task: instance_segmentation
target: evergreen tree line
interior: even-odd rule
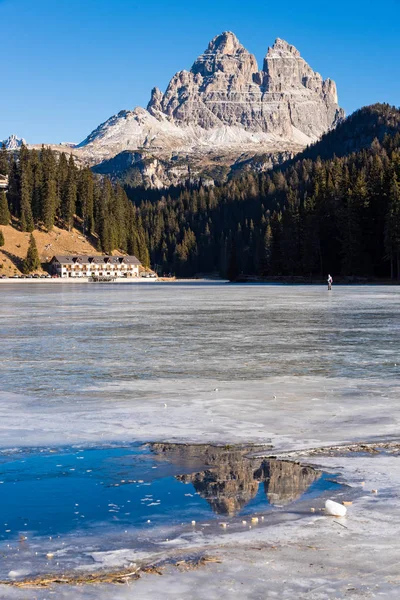
[[[152,263],[159,265],[162,271],[172,271],[181,276],[188,276],[200,272],[217,272],[232,279],[241,274],[269,276],[283,275],[322,276],[329,272],[345,276],[367,276],[400,278],[400,133],[372,140],[367,148],[339,158],[335,156],[326,160],[306,158],[289,163],[286,167],[258,175],[250,173],[219,187],[200,186],[195,189],[185,189],[175,198],[162,196],[155,200],[143,200],[138,204]]]
[[[118,185],[112,185],[109,179],[97,177],[89,168],[78,168],[72,155],[68,158],[64,153],[58,155],[49,148],[43,147],[39,150],[28,150],[25,146],[21,147],[18,153],[9,153],[3,145],[0,151],[0,173],[8,175],[9,183],[7,192],[0,192],[0,224],[7,225],[13,216],[19,220],[19,226],[22,231],[32,232],[36,228],[44,228],[50,231],[55,225],[69,229],[78,224],[85,235],[96,235],[98,239],[98,249],[108,254],[117,249],[137,256],[144,265],[149,266],[149,256],[139,210],[128,199],[124,189]]]

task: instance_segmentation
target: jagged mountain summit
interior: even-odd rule
[[[0,141],[0,145],[4,144],[7,150],[15,150],[19,149],[22,145],[26,145],[26,143],[24,139],[19,137],[14,134],[12,134],[5,140],[1,142]]]
[[[247,163],[255,157],[254,168],[260,171],[285,160],[316,140],[343,119],[344,113],[338,104],[336,85],[331,79],[324,79],[307,64],[295,47],[278,38],[268,50],[260,71],[255,57],[243,46],[232,32],[224,32],[213,39],[203,54],[198,57],[189,71],[180,71],[171,80],[165,93],[154,87],[147,109],[138,107],[131,111],[122,111],[99,126],[74,150],[91,164],[98,165],[95,170],[113,176],[123,173],[136,173],[137,179],[131,177],[131,181],[159,187],[182,182],[190,176],[215,178],[215,171],[223,169],[224,173],[242,163]]]
[[[148,111],[160,121],[165,115],[169,121],[179,125],[197,125],[207,130],[224,126],[237,126],[246,131],[268,133],[296,141],[316,138],[336,124],[344,114],[338,106],[336,86],[330,79],[323,81],[322,77],[308,66],[295,47],[280,39],[268,50],[264,61],[263,70],[259,71],[255,57],[244,48],[233,33],[225,32],[212,40],[204,54],[197,59],[189,72],[181,71],[174,76],[164,94],[157,88],[153,89]]]

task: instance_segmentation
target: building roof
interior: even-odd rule
[[[105,258],[107,257],[101,256],[96,256],[94,257],[90,257],[90,262],[94,264],[104,264],[105,262]]]
[[[141,265],[140,261],[134,256],[114,256],[102,255],[98,256],[78,255],[57,255],[53,257],[52,262],[56,261],[62,265],[85,264],[97,264],[101,265],[106,264],[112,264],[117,265],[121,264],[136,265]]]
[[[91,261],[91,257],[87,256],[80,255],[78,256],[73,256],[72,259],[75,264],[90,264]]]
[[[122,258],[121,263],[125,264],[134,265],[141,265],[140,261],[134,256],[126,256],[122,257],[119,258]]]
[[[74,264],[72,256],[62,256],[58,255],[53,257],[51,262],[58,262],[61,264],[70,264],[70,265]]]

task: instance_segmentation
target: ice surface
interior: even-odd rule
[[[235,286],[224,284],[154,284],[147,286],[20,286],[9,284],[2,286],[0,353],[0,447],[13,447],[86,442],[152,440],[273,443],[279,448],[340,442],[373,436],[397,434],[400,416],[394,409],[399,393],[400,360],[398,355],[400,291],[397,287],[336,287],[331,295],[321,286]]]
[[[399,436],[399,287],[336,287],[329,296],[324,287],[246,286],[190,284],[125,286],[19,286],[5,283],[2,287],[0,352],[1,356],[0,444],[1,448],[82,443],[97,445],[110,441],[161,440],[233,443],[273,443],[275,453],[290,449]],[[352,486],[342,500],[352,498],[345,527],[305,506],[302,518],[293,514],[269,527],[254,527],[243,531],[227,529],[207,536],[195,530],[175,539],[172,531],[163,530],[165,551],[205,552],[219,557],[223,562],[181,573],[171,566],[163,577],[145,576],[131,586],[59,587],[52,590],[21,590],[0,587],[0,598],[118,600],[157,598],[229,599],[260,598],[327,600],[334,598],[399,598],[400,478],[397,456],[359,457],[313,457],[311,461],[340,474]],[[88,564],[131,559],[131,545],[123,540],[106,541],[96,538],[85,550]],[[69,561],[82,541],[77,535],[64,554],[51,559]],[[62,551],[53,539],[39,547],[45,565],[47,551]],[[19,570],[16,559],[7,570]],[[322,508],[324,498],[312,505]]]

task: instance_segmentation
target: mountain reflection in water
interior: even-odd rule
[[[321,471],[294,462],[274,459],[252,458],[247,458],[248,453],[258,450],[254,447],[236,448],[193,445],[152,444],[151,449],[156,454],[186,468],[194,464],[201,464],[202,468],[198,472],[176,476],[176,479],[184,483],[191,483],[202,498],[206,499],[214,512],[218,514],[233,516],[242,510],[257,495],[260,483],[264,484],[265,494],[270,505],[287,505],[301,497],[304,492],[322,475]]]

